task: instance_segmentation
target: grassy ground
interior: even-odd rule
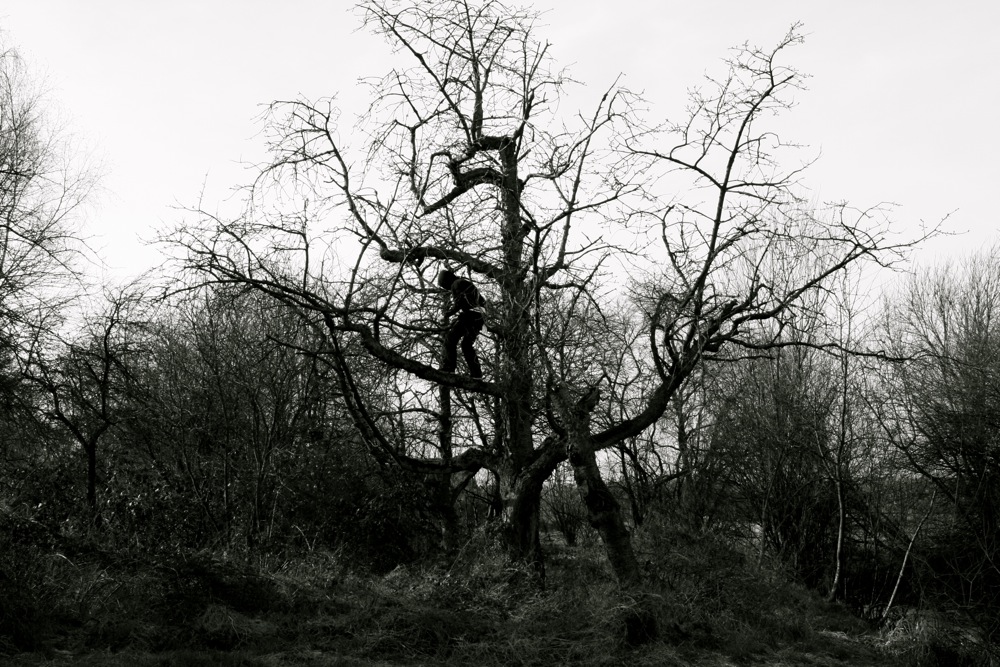
[[[551,548],[544,590],[530,572],[512,568],[487,545],[468,545],[458,560],[448,566],[399,568],[382,576],[353,574],[333,554],[313,553],[295,560],[239,563],[201,553],[168,559],[153,568],[51,558],[48,582],[57,588],[36,599],[46,607],[33,609],[23,600],[21,617],[9,601],[3,609],[0,665],[188,666],[521,665],[800,665],[831,666],[968,664],[959,641],[945,641],[929,620],[914,616],[879,632],[839,607],[753,567],[714,545],[701,543],[677,549],[649,564],[649,586],[640,593],[622,594],[612,582],[596,549]]]

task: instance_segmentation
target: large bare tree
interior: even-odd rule
[[[56,309],[60,297],[66,298],[65,286],[75,283],[78,267],[75,261],[83,248],[75,215],[92,189],[92,174],[74,167],[65,137],[45,112],[43,98],[32,81],[26,66],[16,50],[0,50],[0,325],[6,342],[12,344],[23,335],[24,327]]]
[[[28,445],[18,452],[32,421],[37,399],[25,378],[33,373],[31,366],[42,348],[49,350],[71,300],[80,293],[80,260],[85,249],[79,224],[81,207],[93,187],[94,177],[71,151],[66,137],[44,105],[46,101],[25,62],[14,49],[0,49],[0,405],[0,449],[4,456],[23,456],[27,461],[38,455]]]
[[[196,280],[243,284],[292,306],[328,338],[324,356],[336,370],[350,411],[373,452],[415,470],[436,474],[446,493],[486,472],[497,482],[501,532],[515,557],[540,564],[539,515],[542,486],[560,463],[569,459],[590,520],[604,539],[615,573],[626,586],[640,580],[639,567],[616,499],[602,479],[599,452],[653,428],[698,364],[734,349],[758,353],[774,344],[785,317],[836,274],[858,262],[892,263],[908,245],[891,243],[881,210],[854,211],[842,205],[818,214],[797,194],[800,165],[782,170],[776,116],[790,106],[802,78],[778,60],[799,39],[793,31],[772,50],[737,49],[722,79],[708,81],[681,123],[647,127],[637,116],[638,99],[612,87],[584,113],[569,117],[558,106],[568,80],[553,66],[548,45],[536,38],[536,14],[496,0],[372,0],[359,5],[365,26],[387,40],[404,64],[371,82],[372,106],[348,137],[331,100],[275,102],[268,127],[274,156],[249,190],[247,211],[232,220],[201,211],[171,238]],[[485,368],[483,379],[441,369],[444,295],[433,279],[445,265],[474,280],[487,300],[487,333],[476,343]]]

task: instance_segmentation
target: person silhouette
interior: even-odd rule
[[[459,278],[451,269],[443,269],[438,275],[438,285],[450,293],[451,307],[444,313],[447,321],[457,314],[457,318],[451,323],[445,336],[444,357],[441,370],[448,372],[454,372],[456,368],[459,343],[471,377],[478,379],[482,377],[482,369],[474,345],[477,338],[485,324],[485,318],[482,310],[486,303],[473,282],[464,278]]]

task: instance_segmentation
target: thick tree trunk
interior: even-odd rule
[[[448,555],[453,554],[457,551],[459,544],[459,527],[458,514],[455,508],[455,496],[452,489],[451,475],[443,475],[434,492],[438,506],[441,535],[440,548],[443,554]]]
[[[605,546],[608,558],[616,577],[623,588],[633,588],[641,584],[641,572],[633,549],[630,533],[623,518],[620,505],[604,481],[597,462],[594,444],[590,432],[590,414],[596,406],[600,395],[594,386],[581,399],[571,406],[564,389],[560,391],[557,397],[565,423],[570,462],[573,468],[576,484],[587,510],[590,523],[598,532]]]
[[[544,483],[552,474],[565,456],[561,440],[549,438],[535,451],[530,464],[516,472],[513,468],[500,471],[500,489],[502,504],[502,519],[503,535],[513,560],[531,564],[540,576],[544,577],[544,566],[540,540],[541,512],[541,496]]]
[[[633,549],[630,533],[622,517],[621,508],[611,491],[603,480],[594,451],[588,447],[573,447],[569,456],[578,489],[587,509],[590,523],[598,532],[605,546],[608,558],[616,577],[623,588],[633,588],[641,582],[641,571]]]
[[[651,598],[640,589],[642,575],[632,544],[630,533],[623,519],[620,505],[604,481],[596,457],[596,449],[590,433],[590,414],[598,403],[601,394],[593,387],[571,408],[563,389],[557,397],[565,422],[569,457],[578,489],[588,512],[590,523],[598,532],[604,544],[609,562],[620,586],[634,595],[636,604],[623,615],[626,642],[631,645],[645,644],[658,636],[657,616],[651,604]]]
[[[499,472],[503,509],[503,533],[512,557],[516,560],[529,563],[544,577],[544,567],[539,535],[542,485],[552,470],[538,466],[532,427],[534,418],[532,403],[534,384],[531,318],[533,295],[525,280],[524,239],[527,232],[521,216],[517,145],[516,137],[482,137],[480,149],[498,150],[502,167],[500,188],[503,216],[500,232],[504,274],[499,279],[502,316],[501,320],[500,363],[496,380],[504,389],[499,424],[505,464]]]
[[[541,491],[544,480],[536,475],[523,474],[513,479],[507,480],[501,479],[503,502],[503,536],[513,560],[529,564],[544,580],[544,562],[540,542]]]

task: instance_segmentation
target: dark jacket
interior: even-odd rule
[[[452,295],[453,302],[452,306],[449,310],[449,315],[461,311],[467,311],[479,309],[486,305],[486,301],[480,294],[473,282],[463,278],[458,278],[451,285],[449,289]]]

